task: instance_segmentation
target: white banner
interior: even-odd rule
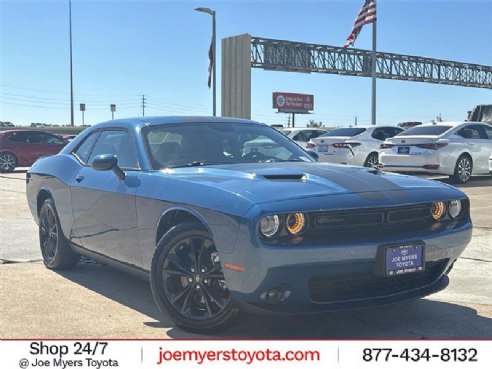
[[[0,344],[0,367],[8,369],[45,368],[94,368],[155,369],[159,368],[174,369],[256,369],[273,368],[278,369],[383,368],[440,368],[445,364],[447,369],[458,368],[490,368],[492,361],[492,340],[486,340],[385,340],[357,340],[339,341],[317,340],[313,341],[303,340],[56,340],[2,340]]]

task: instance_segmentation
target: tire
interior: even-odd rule
[[[369,154],[364,163],[364,167],[375,168],[377,168],[379,164],[378,155],[377,153],[372,153],[370,154]]]
[[[13,172],[17,165],[17,159],[15,155],[13,153],[9,152],[3,152],[1,153],[0,154],[0,172],[4,172],[8,173]]]
[[[454,174],[449,177],[453,183],[460,184],[464,184],[468,182],[471,177],[472,172],[473,168],[473,164],[470,156],[465,154],[460,156],[457,161],[455,167]]]
[[[71,268],[77,263],[79,256],[70,247],[67,240],[63,234],[60,224],[59,218],[52,198],[49,198],[44,201],[39,214],[39,234],[40,246],[44,264],[49,269],[58,270]]]
[[[155,301],[161,311],[170,315],[173,321],[179,326],[185,330],[202,333],[216,331],[227,327],[235,318],[239,309],[231,298],[223,275],[218,253],[210,234],[199,223],[182,223],[171,228],[159,241],[153,257],[151,268],[151,289]]]

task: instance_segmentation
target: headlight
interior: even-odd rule
[[[305,217],[303,213],[292,213],[294,214],[289,214],[286,219],[286,227],[289,233],[293,235],[296,235],[301,234],[305,227]]]
[[[453,200],[449,202],[448,207],[448,213],[451,218],[457,218],[461,213],[462,208],[461,201],[459,200]]]
[[[431,214],[434,219],[437,220],[443,217],[445,211],[445,207],[444,203],[439,201],[440,202],[434,202],[432,205],[431,210]]]
[[[267,237],[271,237],[275,235],[279,229],[280,225],[280,220],[278,215],[267,215],[269,216],[262,217],[260,221],[260,231],[263,236]]]

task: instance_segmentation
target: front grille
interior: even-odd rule
[[[419,272],[387,277],[383,276],[367,275],[354,277],[340,276],[324,276],[311,278],[308,283],[309,294],[311,299],[316,302],[330,303],[381,297],[398,293],[402,293],[429,285],[433,284],[440,278],[447,264],[448,259],[440,261],[426,263],[424,272]]]
[[[328,232],[341,232],[363,231],[369,229],[374,231],[381,230],[399,230],[404,227],[407,230],[416,230],[429,225],[434,222],[430,212],[431,204],[421,204],[417,205],[407,206],[393,208],[362,209],[343,211],[310,213],[310,224],[309,231],[315,233]]]

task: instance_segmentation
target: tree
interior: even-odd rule
[[[324,127],[324,124],[320,121],[321,122],[317,122],[314,120],[310,120],[308,124],[307,123],[307,127],[314,128],[320,128]]]

